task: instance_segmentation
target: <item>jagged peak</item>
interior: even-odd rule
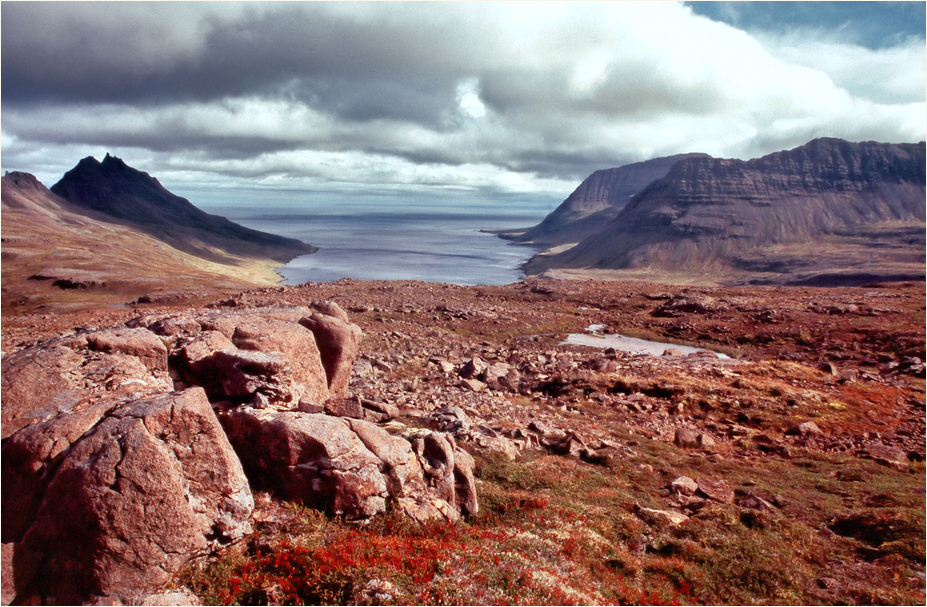
[[[106,153],[105,157],[101,164],[103,166],[122,167],[128,167],[125,161],[113,155]]]

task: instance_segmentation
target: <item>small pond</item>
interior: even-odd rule
[[[618,350],[636,354],[649,354],[655,356],[661,356],[666,349],[672,348],[686,355],[696,352],[711,352],[719,358],[729,358],[728,356],[705,349],[647,340],[625,336],[618,334],[609,334],[605,335],[600,333],[607,326],[594,324],[586,328],[586,332],[569,334],[562,345],[581,345],[604,349],[609,347]]]

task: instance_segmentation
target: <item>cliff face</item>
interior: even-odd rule
[[[151,176],[128,166],[120,159],[107,155],[101,163],[92,157],[84,158],[56,184],[50,190],[76,207],[107,216],[112,220],[147,233],[182,251],[208,260],[222,263],[229,260],[221,252],[246,257],[265,258],[284,263],[298,256],[315,252],[316,248],[300,241],[246,228],[219,216],[207,214],[193,205],[187,200],[171,193]]]
[[[819,242],[854,239],[869,250],[870,261],[879,261],[903,240],[914,238],[911,246],[923,248],[923,229],[925,218],[925,144],[852,143],[835,139],[818,139],[798,148],[747,161],[700,157],[688,158],[674,165],[667,174],[640,191],[610,223],[563,254],[534,258],[526,268],[533,273],[549,268],[666,269],[700,271],[710,266],[762,270],[764,256],[770,259],[770,271],[786,273],[795,265],[768,253],[771,248],[788,248],[790,257],[801,256],[803,246],[811,256]]]
[[[666,175],[672,166],[686,158],[704,156],[700,154],[680,154],[631,164],[620,167],[596,171],[584,180],[565,201],[539,224],[513,240],[517,242],[550,247],[577,242],[597,231],[603,225],[615,217],[634,195],[651,182]]]

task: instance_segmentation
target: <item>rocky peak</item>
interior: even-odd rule
[[[205,213],[184,198],[174,195],[149,174],[133,168],[117,157],[107,154],[101,163],[91,156],[83,159],[51,188],[52,192],[80,209],[101,213],[113,221],[143,231],[182,251],[213,261],[227,263],[231,260],[216,249],[235,256],[265,258],[284,263],[297,256],[316,252],[316,248],[300,241],[246,228],[221,217]]]

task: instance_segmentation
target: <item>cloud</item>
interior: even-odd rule
[[[678,3],[340,3],[77,3],[2,3],[2,84],[4,167],[30,170],[29,163],[68,170],[83,153],[117,152],[153,174],[167,173],[187,182],[306,187],[567,192],[591,171],[657,156],[692,151],[747,158],[799,145],[818,135],[909,142],[925,139],[924,46],[915,39],[899,39],[895,45],[872,48],[795,28],[759,35],[696,14]]]
[[[903,104],[923,101],[927,83],[927,62],[924,40],[910,38],[893,47],[877,49],[869,49],[858,45],[818,38],[799,32],[790,32],[784,35],[762,37],[772,55],[789,64],[803,66],[826,73],[836,84],[855,95],[883,104]]]

